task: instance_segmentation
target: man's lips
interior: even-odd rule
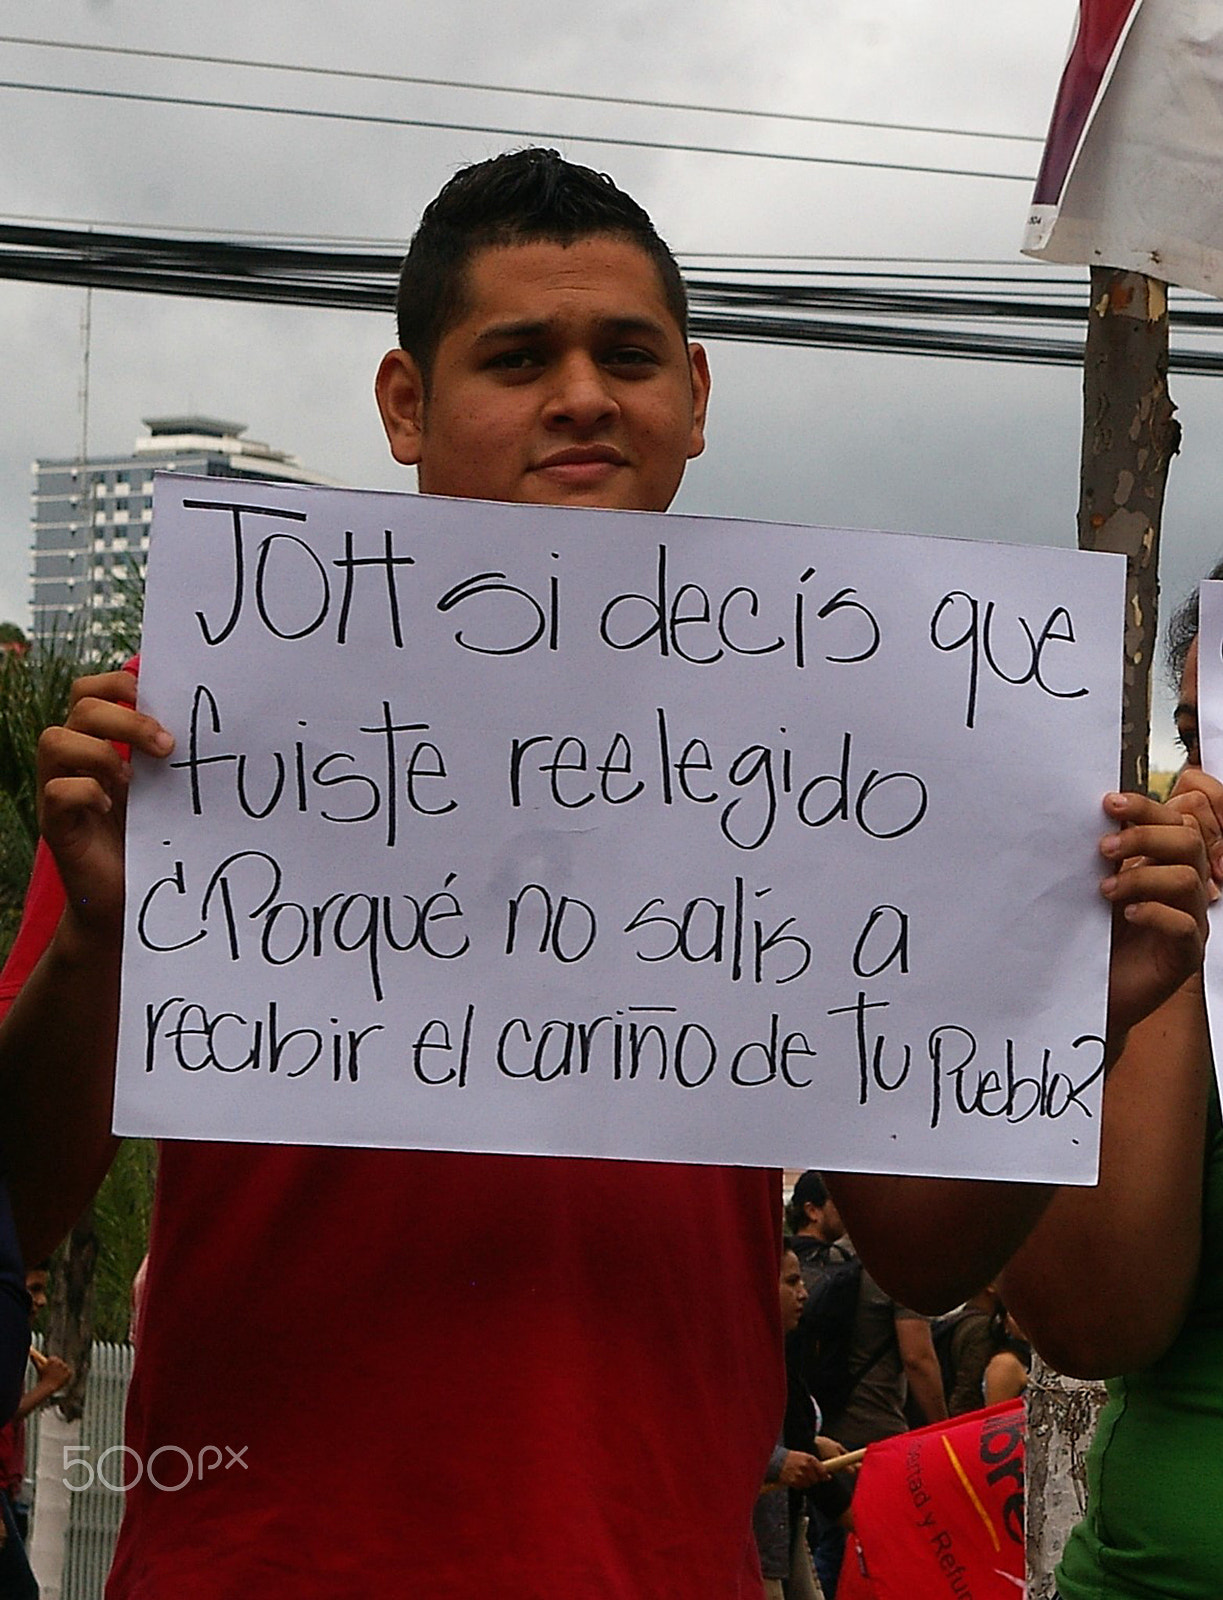
[[[550,453],[535,464],[535,470],[568,480],[581,481],[585,479],[602,477],[607,470],[627,465],[626,459],[620,451],[609,445],[570,446]]]

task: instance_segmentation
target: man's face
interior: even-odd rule
[[[426,401],[417,366],[404,351],[390,351],[379,370],[376,391],[392,452],[398,461],[418,466],[420,490],[427,493],[518,502],[645,510],[666,510],[679,485],[687,460],[701,452],[709,376],[702,348],[687,345],[667,304],[655,264],[637,245],[615,236],[593,235],[567,246],[545,241],[485,249],[467,267],[465,310],[440,338]]]
[[[835,1203],[830,1196],[821,1206],[809,1201],[804,1208],[807,1221],[807,1230],[812,1232],[825,1243],[835,1243],[841,1239],[846,1230]]]
[[[845,1226],[835,1203],[830,1197],[823,1208],[823,1236],[828,1242],[835,1243],[845,1235]]]
[[[792,1251],[786,1251],[782,1257],[779,1285],[782,1328],[787,1333],[797,1327],[808,1296],[797,1257]]]
[[[47,1305],[48,1274],[44,1271],[33,1270],[26,1273],[26,1287],[31,1299],[30,1319],[32,1323]]]

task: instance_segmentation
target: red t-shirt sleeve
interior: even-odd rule
[[[64,908],[65,895],[53,857],[43,841],[39,841],[33,869],[27,892],[21,925],[0,977],[0,1017],[5,1013],[49,944]]]
[[[65,895],[55,862],[44,841],[39,840],[19,931],[0,976],[0,1018],[5,1014],[47,947],[63,912]],[[123,669],[138,677],[139,660],[137,655],[125,664]]]

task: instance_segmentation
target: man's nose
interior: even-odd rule
[[[568,425],[587,430],[604,423],[618,414],[619,406],[612,392],[608,377],[599,363],[586,353],[575,352],[556,366],[552,390],[546,408],[546,420],[553,425]]]

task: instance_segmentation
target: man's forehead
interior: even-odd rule
[[[617,235],[593,234],[568,242],[545,239],[487,246],[474,253],[466,265],[460,317],[491,317],[525,325],[550,320],[559,301],[577,298],[597,301],[603,317],[627,324],[674,324],[658,266],[637,243]]]

